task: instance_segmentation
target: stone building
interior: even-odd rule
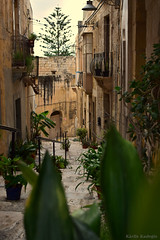
[[[32,80],[31,74],[28,70],[27,59],[31,58],[32,51],[34,50],[30,47],[28,38],[30,34],[33,31],[32,26],[32,10],[31,5],[29,0],[1,0],[0,3],[0,124],[10,127],[16,128],[21,131],[17,135],[25,140],[26,134],[26,128],[30,129],[30,112],[34,107],[33,101],[35,96],[33,89],[30,85],[34,85],[33,80],[29,85],[28,79]],[[7,131],[0,130],[0,153],[6,153],[11,139],[11,133]]]
[[[88,131],[88,137],[94,140],[101,141],[104,131],[112,119],[115,108],[113,101],[113,82],[117,82],[118,76],[119,57],[120,33],[119,20],[120,18],[119,1],[109,1],[95,1],[92,2],[97,9],[94,11],[84,11],[83,21],[79,21],[78,25],[79,29],[78,35],[76,41],[76,58],[77,56],[76,65],[77,88],[78,110],[77,108],[78,116],[78,121],[79,127],[85,127]]]
[[[36,97],[36,113],[40,113],[47,110],[49,111],[49,117],[56,123],[56,127],[50,130],[49,134],[49,138],[54,138],[61,135],[67,130],[67,136],[75,136],[76,118],[76,111],[77,107],[76,100],[76,93],[74,92],[75,82],[75,56],[53,56],[55,57],[43,58],[39,58],[39,93]]]
[[[103,135],[103,131],[107,126],[110,121],[114,122],[120,132],[122,133],[123,137],[128,138],[127,132],[129,121],[128,117],[129,113],[123,102],[119,101],[119,97],[115,90],[116,85],[122,87],[123,91],[127,91],[129,86],[129,82],[139,76],[141,67],[145,62],[144,54],[149,58],[152,52],[154,43],[160,42],[160,0],[143,0],[93,0],[92,3],[97,9],[93,11],[84,11],[83,20],[78,22],[79,29],[76,41],[76,68],[77,90],[77,108],[78,126],[88,128],[88,137],[100,141]]]
[[[118,85],[122,87],[123,91],[128,91],[129,82],[135,78],[139,78],[141,67],[147,59],[149,59],[153,50],[153,44],[160,42],[160,0],[153,0],[122,0],[120,6],[120,25],[121,29],[120,40],[120,45],[119,72]],[[121,133],[122,132],[123,136],[127,138],[126,132],[128,127],[128,110],[124,107],[123,103],[119,101],[115,93],[113,100],[115,103],[115,111],[117,114],[117,126]],[[144,56],[148,57],[145,60]]]

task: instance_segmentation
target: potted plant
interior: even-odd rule
[[[13,58],[13,64],[11,65],[16,66],[25,66],[25,62],[24,55],[22,51],[16,51],[15,53],[14,51]]]
[[[17,161],[20,159],[18,158],[13,158],[15,159],[8,158],[4,156],[1,156],[0,159],[0,170],[5,182],[5,186],[6,190],[7,200],[19,200],[20,198],[22,186],[24,185],[26,189],[27,183],[27,182],[21,173],[18,172],[18,168]]]
[[[89,192],[91,192],[91,190],[95,190],[97,193],[97,194],[99,198],[101,194],[100,187],[100,173],[102,154],[102,147],[99,147],[98,150],[95,150],[91,148],[88,149],[88,151],[80,155],[78,159],[77,160],[79,163],[79,165],[76,171],[77,171],[81,168],[83,168],[83,174],[82,174],[85,179],[85,181],[91,181],[91,183],[88,187]],[[81,182],[75,187],[77,188],[83,182]]]
[[[36,145],[30,141],[25,141],[23,142],[22,140],[18,139],[15,143],[15,145],[14,154],[16,158],[20,158],[28,165],[33,164],[31,163],[35,163],[35,159],[36,155],[37,145]],[[11,156],[12,150],[12,144],[10,144],[9,151],[9,157]]]
[[[62,149],[65,149],[67,152],[69,149],[71,144],[70,143],[69,139],[67,137],[61,144]]]
[[[31,33],[29,36],[28,40],[29,42],[30,47],[32,47],[33,49],[34,45],[34,41],[36,40],[37,36],[35,33]]]
[[[82,147],[85,149],[89,147],[90,146],[90,142],[88,140],[84,139],[82,141]]]
[[[76,134],[79,138],[81,142],[84,141],[87,135],[87,129],[83,128],[79,128],[76,130]]]
[[[90,143],[90,148],[97,149],[98,147],[98,143],[93,141]]]
[[[27,72],[28,73],[32,72],[34,67],[33,60],[33,56],[29,55],[27,56],[26,56],[25,60],[25,64]]]
[[[54,161],[55,164],[58,169],[65,169],[68,164],[67,160],[66,160],[61,156],[55,155],[57,156],[53,157]]]

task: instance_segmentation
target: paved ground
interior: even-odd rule
[[[22,190],[21,200],[16,202],[6,200],[6,195],[4,187],[4,183],[2,177],[0,177],[0,240],[25,240],[23,224],[23,214],[25,203],[31,189],[30,185],[27,186],[27,191]],[[69,164],[66,169],[63,170],[62,179],[70,211],[71,212],[81,207],[95,202],[97,198],[95,193],[91,195],[88,192],[87,187],[89,183],[82,184],[78,187],[76,191],[75,190],[76,185],[82,180],[78,178],[81,176],[80,173],[74,173],[78,165],[76,160],[79,155],[84,151],[81,146],[79,142],[71,140],[71,146],[67,154],[67,158],[69,162]],[[52,153],[52,144],[47,142],[43,143],[44,148],[42,151],[42,155],[45,151],[46,148]],[[64,156],[64,150],[60,150],[60,144],[56,144],[56,155]]]

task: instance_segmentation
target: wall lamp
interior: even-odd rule
[[[92,3],[92,1],[87,1],[87,5],[86,3],[85,7],[82,8],[83,11],[95,11],[97,9]]]

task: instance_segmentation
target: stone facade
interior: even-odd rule
[[[0,3],[0,124],[5,125],[10,127],[19,128],[21,137],[25,140],[26,132],[26,126],[29,130],[30,126],[30,112],[33,108],[33,91],[31,87],[24,84],[23,79],[23,74],[26,73],[24,65],[18,66],[17,64],[13,64],[15,55],[18,50],[23,54],[24,46],[27,48],[30,55],[30,49],[28,46],[27,38],[32,31],[32,22],[28,19],[32,19],[32,11],[31,6],[29,0],[16,0],[12,1],[8,0],[2,0]],[[8,147],[11,139],[11,133],[0,129],[0,153],[4,153],[8,151]]]
[[[114,122],[123,137],[128,138],[127,132],[129,121],[129,114],[128,110],[120,100],[115,90],[116,85],[122,87],[123,91],[127,91],[129,86],[129,82],[135,78],[139,77],[141,66],[145,63],[144,54],[149,58],[153,49],[153,44],[160,42],[160,4],[159,0],[135,0],[105,1],[94,0],[92,4],[98,8],[93,12],[84,12],[83,20],[79,22],[79,31],[76,40],[76,64],[78,109],[77,107],[78,127],[87,127],[88,133],[88,137],[100,141],[103,135],[104,129],[106,129],[110,121]],[[105,67],[108,70],[105,72]]]
[[[117,71],[119,63],[118,57],[119,57],[119,43],[120,30],[119,25],[120,11],[114,6],[108,5],[106,1],[93,1],[93,3],[98,9],[94,12],[84,12],[84,17],[83,21],[79,22],[79,32],[76,41],[76,55],[77,59],[76,63],[77,81],[78,86],[77,90],[78,100],[79,101],[77,110],[78,114],[78,123],[79,127],[85,127],[88,131],[88,138],[101,142],[105,130],[111,120],[113,115],[116,115],[114,103],[112,100],[114,91],[113,88],[113,82],[117,82],[118,77],[118,73]],[[81,99],[83,99],[81,106],[80,103]],[[83,81],[80,80],[83,75]]]
[[[119,69],[118,86],[121,86],[124,92],[128,90],[129,84],[132,80],[136,78],[140,78],[141,67],[146,61],[144,57],[150,58],[153,48],[153,44],[160,42],[160,2],[157,0],[154,1],[150,0],[140,0],[142,1],[134,0],[122,0],[120,7],[120,35],[119,62]],[[128,118],[129,114],[128,110],[121,101],[120,103],[118,98],[114,93],[113,102],[115,106],[117,114],[117,127],[125,138],[129,138],[126,133],[128,128],[129,120]]]
[[[50,138],[54,138],[61,135],[67,130],[67,136],[75,136],[76,112],[77,107],[76,100],[76,93],[74,92],[75,82],[75,56],[54,56],[56,57],[43,58],[39,58],[39,93],[36,98],[36,113],[40,113],[46,110],[50,111],[49,112],[49,116],[56,124],[55,129],[50,130]]]

